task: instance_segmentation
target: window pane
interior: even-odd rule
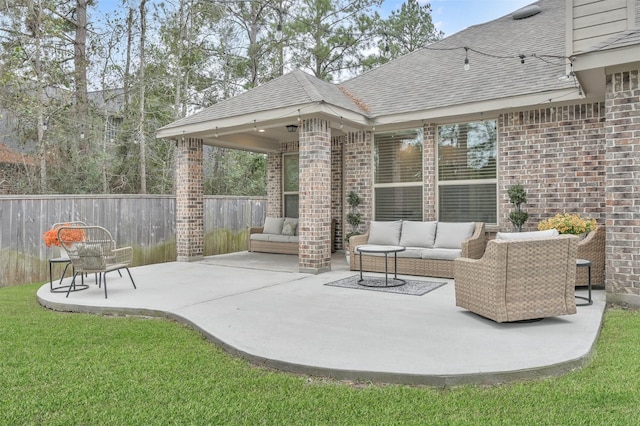
[[[439,180],[444,181],[496,178],[496,120],[491,120],[461,124],[439,126],[438,143],[438,160]]]
[[[374,159],[375,169],[375,184],[397,183],[422,182],[422,166],[423,136],[422,129],[380,133],[375,135],[375,155]]]
[[[285,213],[285,217],[295,218],[299,218],[299,195],[295,194],[295,195],[284,195]]]
[[[447,222],[456,222],[477,221],[494,224],[497,223],[496,188],[496,183],[461,185],[441,185],[439,188],[439,220]]]
[[[422,220],[422,186],[411,186],[407,187],[387,187],[375,189],[375,220],[380,221],[395,220],[402,219],[420,221]]]
[[[285,192],[297,192],[299,189],[299,159],[298,155],[285,155],[283,158],[284,167],[283,186]]]

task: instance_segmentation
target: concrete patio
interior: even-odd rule
[[[126,272],[121,279],[115,272],[108,275],[108,299],[89,277],[90,289],[71,293],[67,299],[64,293],[51,293],[48,282],[37,291],[38,301],[45,307],[60,311],[161,316],[187,323],[230,352],[257,364],[291,372],[360,381],[447,386],[469,383],[493,384],[559,375],[580,367],[588,362],[600,329],[605,307],[604,290],[593,291],[594,305],[579,307],[576,315],[545,319],[537,322],[498,324],[456,307],[453,280],[431,278],[430,281],[447,281],[446,285],[422,296],[414,296],[334,287],[323,285],[358,273],[348,270],[343,253],[334,254],[331,272],[318,275],[297,273],[297,256],[277,255],[242,252],[210,257],[191,263],[176,262],[150,265],[130,269],[138,289],[133,289]]]

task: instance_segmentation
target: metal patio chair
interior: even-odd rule
[[[126,269],[135,290],[136,286],[129,269],[129,266],[133,259],[133,247],[116,248],[113,238],[108,230],[99,226],[63,226],[58,231],[58,238],[61,245],[68,254],[74,268],[73,280],[67,292],[67,297],[78,275],[93,273],[97,274],[99,286],[104,285],[105,298],[107,298],[107,281],[106,276],[107,272],[116,271]]]

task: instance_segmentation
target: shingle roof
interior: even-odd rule
[[[562,59],[565,54],[565,0],[542,0],[536,3],[542,9],[541,13],[525,19],[515,20],[509,15],[484,24],[471,27],[344,83],[351,92],[367,101],[372,109],[372,115],[376,116],[422,110],[521,95],[571,87],[573,82],[560,82],[557,77],[565,73],[566,60]],[[469,48],[470,71],[463,71],[465,53],[464,46]],[[526,55],[525,64],[521,64],[519,54]],[[544,54],[558,57],[542,57]]]
[[[534,3],[542,8],[540,14],[516,21],[511,14],[484,24],[476,25],[338,85],[326,82],[298,70],[264,84],[235,97],[223,101],[198,113],[170,124],[165,129],[284,108],[295,110],[295,106],[317,102],[333,105],[371,118],[462,105],[469,103],[503,99],[530,94],[537,94],[575,87],[573,81],[560,81],[558,77],[566,73],[565,26],[565,0],[541,0]],[[463,71],[465,47],[469,48],[468,53],[471,69]],[[525,55],[525,64],[521,63],[520,55]]]
[[[281,108],[292,107],[312,103],[323,102],[360,113],[362,112],[358,107],[338,86],[316,78],[299,70],[289,73],[250,90],[235,97],[224,100],[200,112],[172,123],[164,128],[176,127],[188,124],[197,123],[221,119],[245,114],[249,114]]]

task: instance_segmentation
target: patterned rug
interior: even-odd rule
[[[406,280],[406,284],[398,287],[385,287],[385,282],[384,277],[364,277],[367,286],[358,284],[359,274],[346,278],[325,284],[325,285],[330,286],[340,287],[364,290],[368,290],[408,295],[421,296],[446,284],[446,282],[419,281],[415,280]],[[392,277],[389,277],[389,284],[393,283]]]

